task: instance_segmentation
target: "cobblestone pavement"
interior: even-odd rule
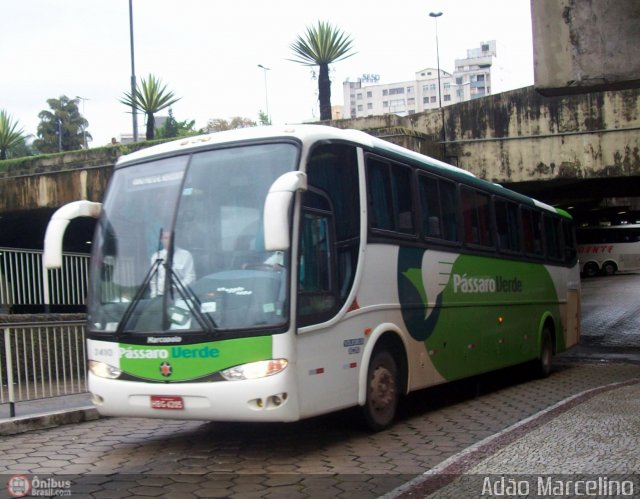
[[[0,441],[0,473],[5,482],[13,474],[65,477],[73,482],[73,497],[100,497],[109,498],[153,496],[186,498],[195,497],[321,497],[368,498],[383,495],[471,445],[573,394],[612,382],[630,380],[639,375],[637,366],[618,363],[568,363],[559,365],[549,379],[531,380],[524,369],[510,369],[469,381],[459,382],[413,394],[402,404],[398,423],[390,430],[376,434],[366,433],[349,411],[293,424],[252,425],[113,418],[15,435]]]
[[[640,370],[632,355],[640,352],[639,275],[622,275],[584,281],[583,328],[584,347],[561,356],[550,378],[532,380],[524,368],[511,369],[414,393],[401,404],[398,422],[391,430],[375,434],[367,433],[350,411],[297,423],[261,425],[110,418],[13,435],[0,440],[0,480],[4,483],[17,474],[71,481],[72,497],[122,498],[131,497],[174,497],[295,498],[300,497],[371,498],[393,493],[400,486],[527,419],[576,394],[613,383],[637,381]],[[594,429],[576,419],[573,427],[582,426],[584,431],[566,435],[570,440],[557,438],[557,420],[530,430],[521,440],[495,449],[487,460],[475,463],[477,472],[500,469],[508,464],[516,472],[523,453],[536,449],[537,441],[522,449],[528,438],[541,437],[546,445],[532,458],[542,466],[563,459],[563,443],[577,449],[596,465],[607,460],[595,460],[584,437],[596,431],[604,410],[624,415],[638,414],[637,400],[624,387],[576,405],[574,413],[566,412],[571,430],[573,418],[586,413]],[[624,449],[627,441],[637,442],[638,418],[632,428],[614,418],[615,437],[609,450],[611,456]],[[616,396],[619,403],[602,404]],[[0,489],[0,497],[7,497],[7,489]]]

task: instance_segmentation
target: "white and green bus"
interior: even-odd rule
[[[99,216],[94,240],[87,327],[90,389],[95,404],[102,415],[237,421],[293,421],[359,405],[369,426],[376,431],[391,425],[400,396],[422,388],[529,361],[547,375],[554,355],[579,342],[580,285],[572,220],[568,214],[478,178],[462,170],[357,131],[310,125],[288,127],[261,127],[212,134],[159,145],[122,157],[117,163],[103,204],[80,201],[61,208],[53,217],[46,234],[45,265],[58,266],[62,235],[69,220],[77,216]]]

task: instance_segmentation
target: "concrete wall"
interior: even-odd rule
[[[553,179],[566,177],[575,178],[640,175],[640,90],[636,89],[555,97],[542,97],[532,86],[444,108],[446,147],[445,155],[449,161],[485,179],[500,182],[516,182]],[[406,117],[386,116],[333,122],[342,128],[377,129],[385,127],[404,128],[418,132],[427,137],[437,138],[441,132],[441,110],[436,110]]]
[[[362,129],[386,139],[425,154],[447,160],[485,179],[507,183],[565,178],[584,178],[640,176],[640,89],[634,89],[550,97],[541,96],[532,86],[405,117],[390,115],[330,122],[336,127]],[[12,167],[0,173],[0,213],[39,208],[56,208],[67,202],[79,199],[100,200],[114,164],[121,151],[116,148],[104,148],[8,163]],[[437,143],[442,134],[442,117],[444,117],[446,142],[443,147]]]
[[[636,88],[640,86],[640,59],[637,55],[640,44],[640,2],[636,0],[531,0],[534,50],[534,69],[536,89],[546,95],[620,88]]]

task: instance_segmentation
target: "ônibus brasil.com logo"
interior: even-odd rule
[[[18,498],[27,496],[34,497],[38,496],[47,497],[59,497],[71,495],[71,480],[60,480],[52,477],[48,478],[41,478],[34,476],[31,480],[27,476],[18,474],[11,477],[7,484],[7,489],[10,495]]]

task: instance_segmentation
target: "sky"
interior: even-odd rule
[[[498,60],[508,75],[505,90],[533,85],[533,59],[530,0],[494,0],[482,3],[476,0],[323,0],[317,3],[300,0],[133,0],[133,21],[135,74],[138,81],[153,73],[182,99],[171,107],[176,120],[195,120],[197,129],[205,126],[209,119],[241,116],[258,121],[259,112],[268,110],[274,124],[297,123],[318,118],[317,87],[311,68],[292,62],[291,43],[319,20],[330,22],[352,37],[355,55],[332,65],[332,105],[343,104],[342,83],[348,79],[354,81],[363,74],[380,74],[379,84],[413,80],[416,71],[437,65],[436,22],[429,12],[443,12],[437,21],[440,68],[453,73],[455,59],[465,58],[467,49],[479,47],[482,41],[497,40]],[[119,100],[131,85],[131,60],[129,0],[0,0],[0,109],[6,110],[27,134],[37,134],[38,112],[49,109],[47,98],[80,97],[79,110],[89,122],[88,132],[94,137],[89,147],[105,146],[114,137],[132,132],[132,116]],[[144,136],[143,117],[138,116],[139,128]]]

